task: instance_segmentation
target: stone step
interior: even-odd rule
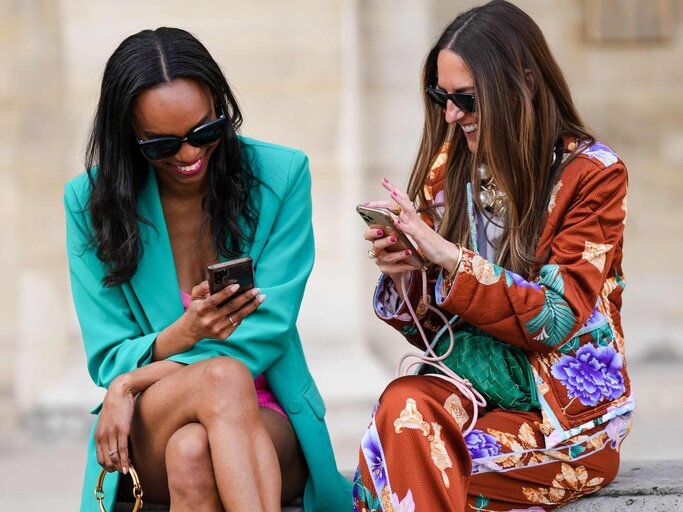
[[[610,485],[594,494],[562,508],[562,512],[622,512],[626,509],[630,512],[676,512],[683,511],[683,461],[671,461],[629,462],[622,463],[619,474]],[[168,507],[145,504],[144,511],[168,512]],[[303,508],[298,504],[281,508],[283,512],[303,512]],[[116,512],[130,512],[131,504],[119,503],[116,508]],[[348,479],[352,475],[346,474]]]

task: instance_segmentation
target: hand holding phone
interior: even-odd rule
[[[204,338],[224,339],[228,338],[246,317],[252,313],[262,304],[266,297],[254,285],[254,275],[251,258],[247,257],[211,265],[207,268],[208,280],[201,283],[193,288],[192,293],[193,299],[182,318],[185,334],[194,342]]]
[[[395,228],[393,219],[389,210],[385,208],[357,205],[356,210],[369,227],[373,229],[381,230],[384,238],[395,238],[396,241],[386,247],[387,252],[396,253],[410,251],[411,255],[408,257],[401,258],[409,264],[419,268],[423,267],[427,263],[421,255],[416,246],[408,236]]]

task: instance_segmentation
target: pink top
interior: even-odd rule
[[[254,383],[257,395],[258,403],[259,407],[265,407],[276,411],[286,416],[284,409],[280,405],[268,384],[264,374],[261,374],[254,379]],[[187,309],[191,301],[191,295],[181,290],[181,298],[184,309]]]

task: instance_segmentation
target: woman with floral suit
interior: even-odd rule
[[[354,509],[391,511],[551,510],[606,486],[618,472],[620,443],[630,430],[634,403],[626,370],[620,312],[624,284],[621,266],[627,183],[626,167],[611,149],[596,140],[578,115],[565,81],[538,26],[524,12],[507,2],[496,0],[460,14],[445,30],[427,56],[423,74],[425,121],[422,140],[406,194],[385,178],[389,199],[367,204],[391,210],[396,230],[411,235],[426,262],[426,275],[413,263],[411,250],[395,250],[396,236],[375,227],[364,234],[372,246],[369,253],[382,271],[374,297],[375,314],[403,334],[409,342],[424,350],[420,329],[447,366],[469,382],[476,397],[434,374],[442,373],[427,363],[414,375],[397,378],[381,395],[361,444],[359,468],[354,483]],[[447,316],[454,332],[452,353],[447,354],[450,338],[437,311]]]

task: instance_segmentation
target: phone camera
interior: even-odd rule
[[[224,279],[228,275],[228,271],[227,270],[223,270],[215,273],[215,283],[218,284],[222,284]]]

